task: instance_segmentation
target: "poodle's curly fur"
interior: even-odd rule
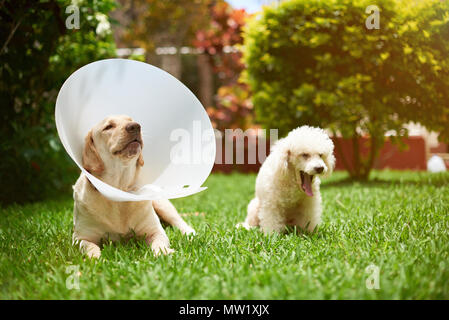
[[[335,165],[335,158],[333,154],[334,146],[332,141],[322,128],[303,126],[293,130],[284,138],[277,141],[269,155],[261,167],[256,180],[255,198],[250,201],[245,222],[237,225],[247,228],[259,226],[265,233],[284,231],[287,225],[296,226],[301,230],[312,232],[321,221],[322,210],[320,188],[320,177],[330,175]]]

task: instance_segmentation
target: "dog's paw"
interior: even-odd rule
[[[183,228],[182,227],[181,232],[182,234],[188,236],[194,236],[196,235],[196,231],[192,228],[189,226],[187,226]]]
[[[251,229],[251,225],[250,227],[249,224],[245,222],[243,222],[236,224],[236,226],[234,227],[239,228],[243,228],[247,230],[250,230]]]
[[[100,248],[96,247],[92,247],[85,251],[87,257],[89,257],[91,259],[96,259],[100,258],[101,254],[101,252]]]
[[[152,247],[151,246],[153,252],[156,257],[161,255],[166,255],[171,254],[175,252],[174,250],[165,245],[161,245],[153,244]]]
[[[163,247],[165,248],[160,248],[156,250],[153,249],[154,254],[156,257],[162,255],[160,254],[164,255],[168,255],[171,254],[175,252],[175,250],[167,247]]]

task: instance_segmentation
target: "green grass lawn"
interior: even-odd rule
[[[311,235],[297,235],[293,234],[265,236],[257,230],[247,231],[233,227],[245,217],[247,204],[253,195],[255,175],[212,175],[205,184],[210,188],[200,194],[173,201],[181,213],[191,213],[184,218],[197,230],[197,236],[190,240],[181,235],[177,229],[167,227],[167,233],[176,252],[171,256],[155,258],[144,242],[132,241],[126,244],[111,244],[104,247],[101,260],[97,261],[86,259],[71,244],[73,202],[69,194],[65,200],[43,202],[21,206],[13,206],[0,210],[0,299],[7,299],[379,299],[449,299],[449,174],[436,174],[404,172],[374,172],[372,181],[367,183],[347,183],[344,173],[337,173],[331,178],[323,182],[322,190],[324,205],[323,222],[318,233]],[[367,289],[366,280],[371,274],[365,270],[371,263],[379,267],[380,289]],[[79,267],[79,290],[66,288],[66,279]]]

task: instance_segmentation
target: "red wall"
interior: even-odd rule
[[[408,147],[403,151],[400,151],[397,146],[393,145],[388,139],[380,152],[379,158],[375,162],[374,167],[377,169],[383,169],[387,168],[401,170],[426,170],[426,157],[425,142],[422,137],[410,137],[403,140]],[[222,139],[223,151],[221,155],[217,150],[216,162],[213,169],[214,172],[223,172],[228,173],[234,170],[241,172],[258,172],[261,163],[251,164],[247,164],[247,155],[248,139],[245,139],[245,159],[244,164],[224,164],[225,157],[224,152],[224,143]],[[341,138],[333,138],[335,144],[337,139],[340,144],[341,148],[344,153],[349,165],[352,165],[352,141]],[[369,138],[359,138],[359,148],[362,153],[366,154],[369,147]],[[336,165],[336,170],[345,170],[341,155],[335,147],[335,155],[337,160]],[[265,150],[269,150],[269,142],[265,142],[267,146]],[[217,163],[221,156],[222,164]],[[251,143],[255,143],[252,139]],[[235,148],[234,155],[235,157]]]
[[[425,142],[422,137],[411,137],[403,139],[403,141],[407,147],[402,151],[399,150],[398,146],[392,144],[391,141],[387,140],[381,150],[379,155],[374,164],[374,168],[379,169],[385,169],[387,168],[401,170],[426,170],[426,155]],[[349,140],[341,138],[333,138],[334,143],[335,145],[340,144],[341,150],[345,156],[349,166],[353,166],[353,155],[352,140]],[[365,156],[368,152],[370,143],[369,142],[369,138],[359,138],[359,146],[360,152]],[[335,149],[335,153],[337,161],[336,166],[336,170],[345,169],[343,163],[342,156],[337,147]]]

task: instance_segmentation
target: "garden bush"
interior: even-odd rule
[[[101,21],[100,17],[108,13],[115,6],[114,1],[78,1],[79,9],[79,29],[67,29],[66,20],[74,12],[65,10],[73,2],[65,0],[41,1],[9,0],[2,2],[0,14],[1,45],[0,58],[0,104],[2,108],[0,132],[2,138],[0,142],[0,174],[1,188],[0,203],[22,202],[34,200],[53,195],[62,190],[69,191],[78,171],[66,154],[58,138],[54,122],[54,110],[57,94],[65,79],[78,68],[90,62],[115,55],[115,46],[111,35],[106,32],[97,32],[97,27]]]
[[[449,120],[449,76],[449,2],[434,0],[409,3],[405,1],[383,0],[375,1],[379,11],[379,28],[367,28],[366,20],[371,20],[373,12],[366,8],[373,4],[371,0],[292,0],[266,8],[261,15],[254,17],[245,30],[244,43],[244,58],[247,68],[243,76],[253,93],[253,103],[258,121],[268,128],[278,128],[281,136],[296,127],[303,124],[325,127],[354,141],[354,167],[350,171],[352,178],[367,179],[376,157],[384,142],[385,133],[389,131],[394,133],[393,139],[399,144],[401,137],[408,135],[403,123],[411,121],[421,122],[429,128],[441,132],[441,137],[447,139],[449,130],[444,124]],[[363,135],[371,136],[368,156],[364,158],[358,150],[358,138]]]

